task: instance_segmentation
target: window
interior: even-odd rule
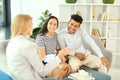
[[[5,0],[0,0],[0,26],[4,26],[6,23],[6,21],[5,18],[6,20],[5,15]]]
[[[9,39],[11,34],[10,31],[11,15],[11,8],[10,4],[11,0],[0,0],[0,39]]]

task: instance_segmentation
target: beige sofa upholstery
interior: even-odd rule
[[[6,48],[9,41],[10,40],[4,40],[0,41],[0,69],[8,73],[9,72],[7,66],[6,53]],[[104,56],[107,57],[110,62],[110,64],[109,68],[110,68],[112,60],[112,53],[105,48],[104,47],[102,44],[101,40],[93,36],[91,36],[97,44],[101,50]],[[85,48],[90,50],[90,52],[91,50],[93,54],[94,53],[92,49],[84,42],[84,39],[83,42]]]
[[[6,57],[6,48],[9,41],[10,40],[4,40],[0,41],[0,70],[2,70],[6,72],[6,73],[10,72],[8,70]]]

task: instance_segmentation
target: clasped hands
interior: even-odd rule
[[[80,53],[76,52],[75,54],[76,58],[77,56],[79,60],[80,58],[80,62],[81,61],[85,60],[86,56],[82,53]],[[104,65],[108,68],[109,66],[109,60],[108,62],[107,58],[103,57],[101,57],[101,61],[103,64]]]
[[[54,70],[45,77],[53,77],[57,79],[58,80],[63,80],[63,78],[64,78],[70,74],[72,70],[71,66],[69,64],[65,63],[61,63],[59,66],[54,69],[52,69]]]

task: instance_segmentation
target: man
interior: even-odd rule
[[[94,68],[96,65],[97,64],[98,66],[97,62],[94,63],[94,59],[99,61],[99,65],[100,67],[102,63],[102,70],[104,66],[104,68],[107,68],[109,66],[109,62],[108,61],[103,55],[99,48],[95,43],[93,39],[88,35],[86,31],[81,28],[80,25],[81,25],[83,20],[81,16],[77,14],[73,14],[71,17],[70,21],[68,23],[68,27],[63,29],[64,30],[61,30],[58,36],[58,40],[61,48],[62,49],[66,47],[73,47],[73,51],[70,54],[70,55],[75,56],[83,63],[80,63],[85,65],[88,63],[90,64],[86,66],[88,66],[87,68],[88,69],[84,68],[84,69],[90,73],[92,73],[92,74],[96,79],[97,80],[110,80],[110,77],[105,74],[104,74],[100,72],[94,71],[94,70],[90,68],[88,68],[88,67],[92,67]],[[95,53],[94,54],[98,56],[98,57],[91,55],[89,51],[85,50],[82,43],[82,39],[83,40],[92,48]],[[95,58],[91,59],[90,58],[91,56]],[[89,59],[88,61],[88,57],[86,56],[90,56]],[[92,64],[89,63],[93,62]],[[73,64],[70,65],[73,66]],[[102,77],[102,78],[100,77],[101,75]],[[100,75],[98,76],[95,75]],[[85,62],[86,64],[84,64]],[[103,79],[104,78],[106,79]]]

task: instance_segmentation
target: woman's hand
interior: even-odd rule
[[[72,71],[72,67],[68,64],[66,63],[62,63],[59,65],[59,69],[60,69],[64,71],[65,71],[65,77],[69,75]]]
[[[57,79],[58,80],[64,80],[62,79],[66,77],[71,73],[72,69],[70,65],[66,63],[62,63],[57,67],[52,71],[52,72],[45,76],[48,77],[53,77]]]
[[[72,48],[65,48],[61,50],[60,50],[57,56],[63,61],[64,57],[68,55],[72,50]]]

